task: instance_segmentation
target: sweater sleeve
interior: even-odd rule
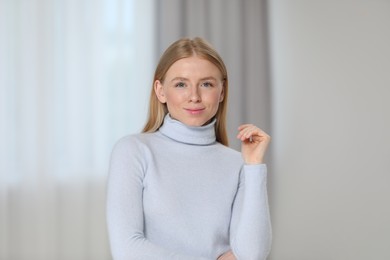
[[[265,164],[259,165],[244,165],[240,177],[240,182],[234,203],[231,222],[230,239],[232,250],[238,260],[266,260],[271,248],[272,234],[268,202],[267,189],[267,169]]]
[[[142,260],[157,259],[166,260],[164,259],[196,260],[200,260],[204,258],[182,255],[180,253],[171,251],[158,245],[151,243],[144,235],[143,195],[143,179],[146,166],[145,161],[145,152],[140,145],[135,142],[129,142],[129,139],[123,139],[115,145],[111,155],[109,174],[107,185],[107,201],[106,206],[107,224],[110,247],[112,256],[114,260],[136,259]]]

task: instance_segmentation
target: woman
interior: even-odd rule
[[[270,137],[260,129],[250,124],[239,126],[237,138],[242,142],[241,153],[227,147],[228,141],[225,127],[228,90],[228,79],[226,67],[217,52],[201,38],[188,39],[184,38],[173,43],[163,54],[156,69],[150,99],[149,117],[142,133],[122,138],[115,146],[112,153],[108,183],[107,214],[109,237],[113,259],[221,259],[266,259],[271,245],[271,230],[266,187],[266,167],[263,161]]]

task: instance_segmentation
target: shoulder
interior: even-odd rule
[[[236,164],[243,165],[244,162],[242,157],[241,152],[238,151],[230,147],[217,143],[217,148],[222,158],[224,158],[224,161],[229,162]]]
[[[241,156],[241,153],[238,151],[228,146],[226,146],[220,143],[218,143],[216,144],[219,150],[224,153],[230,156],[236,157]]]
[[[152,155],[149,143],[150,144],[155,138],[155,133],[142,133],[138,134],[133,134],[125,136],[121,138],[115,143],[111,152],[110,161],[110,168],[112,172],[115,172],[115,169],[120,169],[121,172],[124,169],[146,169],[148,164],[151,161]]]
[[[138,153],[144,151],[148,148],[148,144],[154,137],[155,133],[137,133],[139,134],[135,134],[127,135],[117,140],[113,147],[112,153],[115,154],[121,154],[126,153],[124,154]]]

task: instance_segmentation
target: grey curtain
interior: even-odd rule
[[[267,6],[265,0],[156,0],[156,40],[156,49],[159,57],[168,45],[180,37],[190,37],[201,36],[208,40],[219,52],[223,58],[228,68],[229,82],[228,130],[231,147],[239,150],[240,144],[236,139],[237,127],[243,123],[253,123],[260,127],[267,132],[271,132],[270,111],[270,93],[267,38]]]

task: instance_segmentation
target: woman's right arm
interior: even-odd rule
[[[128,138],[124,138],[117,143],[114,148],[111,157],[109,174],[107,186],[107,223],[110,246],[112,255],[114,260],[131,259],[154,260],[159,259],[185,259],[192,260],[205,258],[200,258],[188,256],[184,256],[166,249],[150,242],[144,235],[143,195],[143,183],[145,166],[145,154],[140,145]]]

